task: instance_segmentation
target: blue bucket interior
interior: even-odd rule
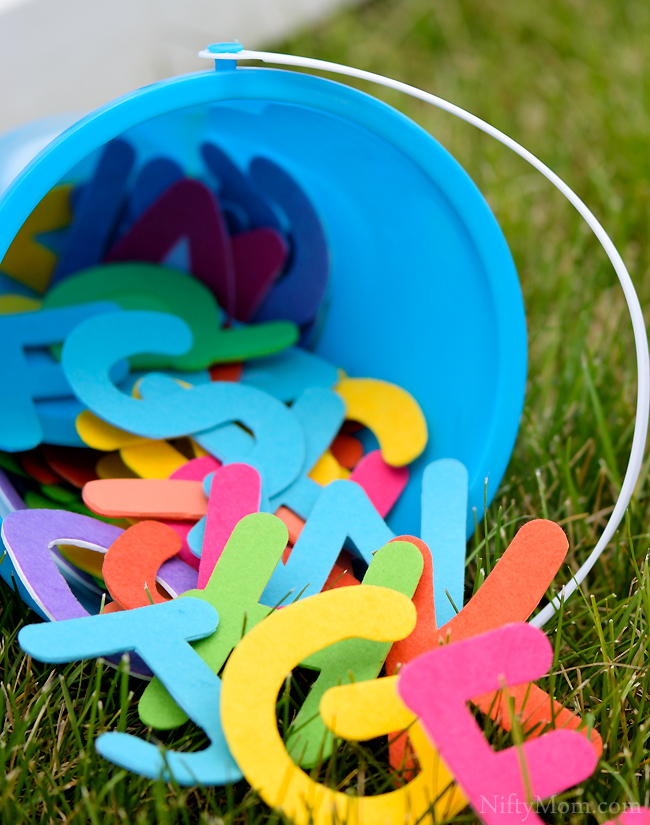
[[[243,171],[256,155],[271,159],[288,172],[304,190],[322,221],[331,254],[331,276],[326,308],[312,349],[352,375],[379,378],[404,386],[422,406],[429,428],[429,443],[423,455],[412,465],[410,483],[386,521],[396,534],[420,534],[420,481],[426,464],[441,457],[461,459],[469,471],[468,537],[483,512],[486,477],[489,503],[505,471],[516,437],[524,397],[527,355],[525,316],[517,274],[505,239],[484,198],[463,169],[435,139],[402,114],[373,97],[333,81],[289,71],[230,67],[170,79],[133,92],[77,121],[44,147],[19,173],[0,198],[0,259],[28,214],[53,185],[66,181],[82,181],[90,175],[99,150],[110,139],[122,135],[137,149],[136,173],[147,160],[163,155],[178,161],[188,175],[211,182],[199,151],[206,139],[220,146]],[[8,155],[0,155],[0,176]]]

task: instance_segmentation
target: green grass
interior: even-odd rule
[[[600,218],[624,256],[645,306],[650,296],[648,245],[650,209],[650,116],[646,53],[650,35],[650,6],[643,0],[544,0],[536,3],[508,0],[382,0],[341,14],[281,46],[288,51],[347,63],[405,80],[454,101],[512,135],[564,177]],[[613,506],[626,465],[634,418],[635,362],[631,332],[622,297],[603,252],[575,213],[541,177],[503,147],[452,117],[386,90],[371,90],[421,123],[463,164],[490,202],[510,244],[520,276],[528,317],[530,364],[526,406],[514,456],[485,521],[470,544],[473,557],[467,568],[467,596],[495,563],[521,522],[542,515],[562,523],[571,541],[568,562],[555,584],[566,582],[593,547]],[[97,757],[92,743],[100,730],[119,729],[143,733],[137,719],[138,684],[91,661],[53,669],[24,658],[15,640],[18,627],[33,619],[5,586],[2,591],[2,708],[4,726],[0,742],[0,811],[5,822],[69,822],[253,823],[276,818],[243,782],[231,789],[181,789],[126,774]],[[539,683],[567,706],[592,719],[606,746],[595,774],[565,798],[603,808],[611,803],[650,802],[650,769],[646,704],[650,682],[647,665],[650,570],[647,560],[650,495],[644,471],[626,520],[583,587],[547,627],[556,652],[551,674]],[[333,784],[372,791],[389,781],[382,763],[385,742],[366,747],[343,745],[327,778]],[[203,747],[204,735],[189,727],[163,737],[169,747]],[[546,815],[545,820],[562,822],[606,821],[608,813]],[[508,742],[486,724],[486,731],[497,747]],[[294,698],[288,696],[279,713],[292,712]],[[475,821],[469,809],[454,821]]]

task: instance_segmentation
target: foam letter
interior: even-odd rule
[[[428,583],[427,566],[414,597],[419,618],[416,631],[407,639],[396,644],[387,658],[387,673],[392,673],[398,664],[404,664],[417,656],[441,645],[462,640],[507,624],[528,619],[548,588],[566,555],[568,544],[564,531],[555,523],[544,520],[534,520],[521,528],[487,579],[468,603],[443,627],[438,629],[428,620],[433,602],[433,585]],[[541,728],[555,720],[558,726],[575,729],[585,725],[578,716],[553,699],[535,684],[513,686],[510,692],[515,712],[521,717],[524,730],[529,736],[538,736]],[[504,730],[510,730],[512,718],[494,693],[476,698],[474,703],[493,719],[498,719]],[[393,766],[400,764],[405,740],[401,738],[395,742],[391,758]],[[595,731],[591,731],[588,738],[599,753],[603,742]]]
[[[192,520],[197,520],[207,513],[207,500],[200,482],[175,479],[144,479],[118,478],[116,479],[101,479],[87,483],[83,490],[83,498],[86,506],[100,515],[111,517]]]
[[[258,603],[262,592],[273,570],[281,558],[287,542],[287,531],[281,521],[268,513],[258,513],[243,518],[233,531],[205,588],[189,592],[184,595],[202,599],[218,607],[220,618],[218,632],[196,645],[195,650],[213,672],[218,673],[232,650],[246,632],[268,616],[273,609]],[[159,680],[154,679],[144,692],[139,705],[140,716],[145,724],[160,728],[173,728],[187,720],[187,716],[176,704]]]
[[[102,316],[80,325],[68,336],[62,354],[63,367],[76,395],[96,414],[113,425],[147,438],[166,439],[197,433],[202,436],[223,424],[239,421],[254,432],[256,441],[250,456],[265,468],[265,477],[271,494],[283,489],[298,475],[304,461],[304,441],[300,425],[289,408],[266,394],[238,383],[214,382],[182,390],[173,379],[155,376],[143,379],[140,385],[141,399],[133,398],[119,391],[109,378],[109,369],[116,361],[140,352],[162,352],[166,354],[182,354],[191,345],[191,332],[182,319],[161,313],[128,311],[104,316],[108,321],[97,323]],[[169,397],[148,398],[147,387],[160,385],[168,389]],[[237,456],[228,456],[229,461],[237,460]]]
[[[41,294],[45,291],[56,263],[56,255],[38,240],[39,234],[65,228],[73,218],[69,205],[71,185],[53,187],[33,210],[16,235],[0,264],[3,272]]]
[[[255,316],[255,320],[268,321],[281,318],[290,320],[301,326],[314,318],[325,296],[329,278],[329,251],[321,223],[309,200],[294,180],[276,164],[264,158],[254,158],[250,165],[249,174],[255,188],[281,208],[289,220],[292,243],[291,263],[283,278],[274,286],[262,302]]]
[[[180,551],[181,540],[171,528],[154,521],[143,521],[134,525],[122,533],[108,548],[102,566],[102,574],[107,587],[114,600],[125,610],[150,605],[150,597],[156,604],[165,601],[158,593],[155,584],[157,573],[162,564],[176,555]],[[144,589],[148,587],[149,593]]]
[[[252,227],[270,227],[276,231],[280,231],[280,224],[274,212],[266,202],[252,186],[248,178],[230,159],[226,153],[213,143],[205,142],[201,147],[201,154],[207,166],[219,181],[219,198],[225,209],[227,203],[232,203],[243,210]]]
[[[297,347],[291,347],[283,352],[266,358],[249,360],[244,364],[241,382],[264,391],[284,402],[294,401],[304,390],[315,387],[331,388],[338,382],[338,372],[335,366],[311,352]]]
[[[142,443],[127,446],[120,449],[120,456],[124,464],[138,476],[142,478],[152,479],[167,479],[177,469],[187,463],[188,459],[170,443],[166,441],[148,440]]]
[[[429,464],[425,469],[422,480],[421,537],[430,549],[435,572],[434,585],[437,625],[441,627],[453,618],[456,613],[451,603],[450,597],[458,610],[462,609],[464,598],[468,480],[467,470],[462,463],[453,459],[442,459]]]
[[[239,421],[253,431],[254,437],[235,424],[220,426],[194,434],[194,440],[204,449],[225,463],[241,462],[253,465],[262,473],[269,495],[283,490],[294,481],[305,461],[305,435],[298,416],[303,408],[296,403],[291,409],[265,393],[236,383],[214,382],[202,387],[203,397],[194,396],[197,401],[216,410],[224,387],[226,396],[231,396],[230,409],[240,408],[241,412],[230,416],[231,421]],[[140,382],[139,389],[144,400],[151,401],[158,400],[162,404],[171,397],[174,401],[175,409],[187,409],[187,398],[182,395],[195,390],[183,390],[176,382],[159,375],[151,375]]]
[[[106,258],[107,262],[128,261],[146,261],[159,264],[182,238],[188,237],[192,273],[209,287],[216,296],[222,306],[232,312],[235,300],[235,276],[229,239],[221,210],[212,192],[198,180],[184,178],[172,184],[135,222],[127,233],[114,244]]]
[[[259,511],[261,495],[261,479],[258,471],[246,464],[235,463],[223,467],[215,472],[212,479],[206,519],[205,532],[199,569],[198,588],[202,589],[206,587],[211,576],[236,525],[246,516]]]
[[[335,390],[345,401],[347,408],[347,418],[361,423],[370,428],[378,439],[384,461],[393,466],[403,466],[415,460],[424,450],[428,438],[426,421],[421,409],[413,397],[404,389],[394,384],[376,379],[364,378],[345,378],[338,383]]]
[[[347,681],[356,682],[376,679],[390,649],[390,643],[373,642],[365,639],[354,638],[341,641],[309,657],[301,665],[321,671],[292,724],[292,729],[287,740],[287,749],[296,763],[308,768],[330,757],[333,743],[319,714],[319,706],[322,696],[329,688]],[[423,562],[421,552],[410,543],[392,541],[376,552],[363,579],[362,586],[372,585],[390,588],[412,598],[423,570]]]
[[[320,592],[347,538],[351,540],[362,558],[369,564],[375,551],[391,540],[394,536],[374,507],[361,487],[350,481],[338,480],[324,487],[297,541],[285,566],[278,566],[264,592],[263,601],[268,604],[275,604],[289,591],[303,592],[301,598]]]
[[[77,271],[97,264],[103,256],[119,216],[119,210],[125,198],[125,186],[135,160],[134,149],[123,139],[114,139],[106,145],[98,161],[93,177],[84,188],[74,208],[74,217],[72,226],[66,237],[66,244],[52,278],[52,284]]]
[[[118,306],[108,302],[102,302],[55,310],[30,312],[8,315],[0,315],[0,338],[3,343],[3,352],[0,361],[0,448],[9,451],[30,450],[41,442],[43,433],[34,402],[38,398],[71,395],[69,384],[60,365],[55,362],[40,363],[31,371],[23,348],[45,346],[60,341],[79,324],[87,319],[107,313],[113,317]]]
[[[20,510],[7,514],[2,523],[2,538],[17,578],[19,591],[30,596],[26,600],[45,620],[56,621],[87,616],[88,612],[79,603],[58,570],[49,549],[59,544],[74,544],[103,552],[124,532],[119,528],[96,519],[66,511],[54,510]]]
[[[412,630],[415,619],[413,605],[402,593],[372,585],[334,590],[303,600],[275,613],[248,633],[235,649],[224,670],[222,689],[222,722],[229,746],[247,780],[269,805],[279,810],[297,825],[330,825],[333,821],[369,825],[423,820],[435,804],[435,819],[446,819],[461,810],[465,803],[454,787],[449,788],[451,778],[423,736],[418,738],[417,751],[423,769],[414,780],[398,790],[375,796],[356,797],[344,792],[338,792],[316,782],[293,763],[278,732],[275,714],[276,699],[288,672],[315,652],[344,639],[355,637],[384,642],[405,636]],[[383,715],[387,726],[383,734],[395,728],[394,702]]]
[[[241,774],[228,749],[220,722],[220,680],[190,647],[189,642],[211,635],[217,626],[219,616],[211,605],[195,599],[181,599],[154,606],[45,625],[31,625],[20,630],[19,643],[28,654],[40,661],[60,663],[113,654],[123,650],[135,650],[161,679],[192,720],[204,730],[211,742],[208,748],[195,753],[161,752],[156,745],[126,733],[115,732],[102,734],[96,741],[97,751],[107,759],[122,767],[153,779],[173,779],[181,785],[219,785],[239,780]]]
[[[516,747],[494,753],[466,704],[472,697],[510,685],[529,682],[544,675],[552,663],[553,648],[542,631],[525,624],[509,626],[431,651],[404,667],[399,676],[397,688],[401,698],[418,717],[426,733],[475,809],[481,811],[481,819],[489,825],[505,822],[523,822],[519,806],[560,793],[590,776],[598,761],[596,751],[583,736],[571,730],[555,730]],[[516,809],[493,813],[489,807],[481,806],[481,799],[495,797],[510,798],[511,793],[517,799]],[[542,819],[532,812],[533,822],[541,824]]]
[[[270,499],[270,506],[273,511],[283,505],[289,507],[293,512],[306,519],[310,514],[322,491],[321,485],[308,476],[327,449],[338,431],[345,417],[345,406],[339,396],[330,389],[320,388],[311,388],[304,391],[291,408],[302,428],[305,444],[305,456],[300,476],[289,486]]]

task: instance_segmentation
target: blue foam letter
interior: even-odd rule
[[[29,450],[37,446],[44,436],[34,401],[39,398],[72,395],[64,372],[58,363],[35,360],[33,372],[25,353],[25,347],[43,347],[59,342],[79,324],[87,319],[104,313],[119,314],[119,306],[110,302],[96,302],[66,308],[0,315],[0,338],[3,348],[0,364],[0,449],[11,451]]]
[[[263,593],[262,602],[270,606],[278,604],[292,589],[296,594],[305,589],[300,598],[320,592],[347,538],[351,540],[361,557],[370,565],[374,552],[395,537],[372,504],[364,490],[356,483],[343,480],[337,480],[324,487],[297,541],[285,566],[278,565]]]
[[[323,489],[317,482],[307,476],[330,445],[338,432],[345,418],[345,402],[333,390],[315,387],[304,391],[291,408],[293,413],[301,424],[305,441],[305,458],[301,473],[290,486],[270,498],[271,512],[284,504],[304,519],[308,518]]]
[[[464,464],[454,459],[442,459],[429,464],[424,470],[422,487],[421,537],[431,550],[434,574],[434,595],[437,624],[440,628],[456,615],[447,595],[446,590],[459,611],[463,607],[466,546],[466,529],[468,486],[468,474]]]
[[[218,623],[218,613],[208,602],[190,597],[141,608],[73,620],[26,626],[19,632],[19,643],[28,654],[39,661],[62,663],[112,654],[131,649],[140,655],[191,719],[204,730],[211,742],[209,748],[193,753],[167,752],[163,754],[157,746],[132,735],[118,732],[104,733],[97,739],[96,748],[102,756],[122,767],[153,779],[173,777],[180,785],[219,785],[237,781],[243,776],[229,751],[220,722],[220,681],[189,644],[214,632]]]

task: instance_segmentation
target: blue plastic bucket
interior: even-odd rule
[[[172,78],[129,93],[69,125],[62,119],[37,122],[0,138],[0,234],[0,260],[31,210],[55,184],[82,181],[90,175],[99,149],[109,140],[123,135],[136,149],[139,167],[160,154],[177,160],[189,176],[206,177],[199,149],[202,142],[212,139],[244,170],[255,155],[270,158],[289,172],[306,192],[323,223],[331,254],[331,275],[327,309],[314,350],[353,376],[375,377],[399,384],[413,394],[425,413],[431,435],[425,452],[413,465],[409,485],[387,520],[397,534],[420,532],[420,493],[423,468],[434,459],[446,457],[461,459],[469,471],[468,536],[483,512],[486,478],[489,503],[505,471],[516,438],[524,397],[527,355],[525,318],[520,287],[507,243],[484,198],[463,169],[434,138],[401,113],[373,97],[333,81],[301,73],[267,68],[239,68],[225,61],[212,70]],[[15,507],[15,495],[5,484],[5,510]],[[9,287],[3,278],[2,291],[21,291]]]

